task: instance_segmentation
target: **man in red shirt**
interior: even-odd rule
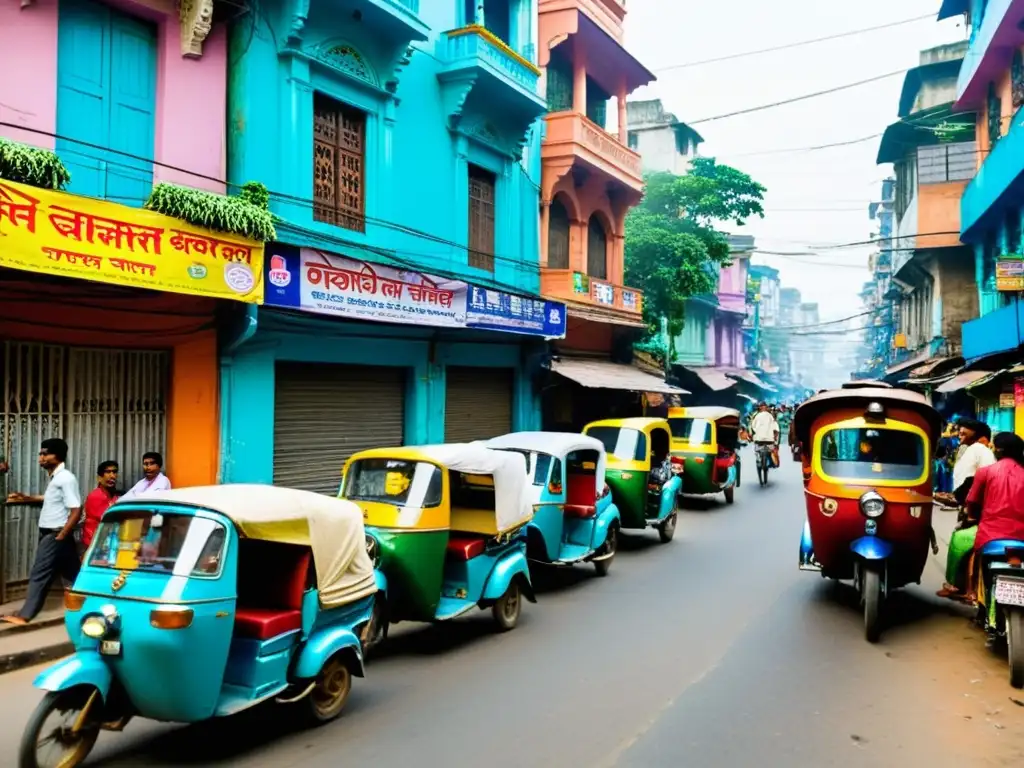
[[[97,467],[97,487],[89,493],[84,503],[84,522],[82,536],[83,550],[89,546],[95,534],[103,514],[114,504],[118,497],[116,490],[119,468],[118,462],[113,461],[104,461]]]
[[[993,442],[996,463],[979,469],[975,475],[974,482],[967,499],[967,506],[970,511],[981,515],[974,547],[976,552],[991,541],[1005,539],[1024,541],[1024,440],[1011,432],[1003,432],[996,435]]]

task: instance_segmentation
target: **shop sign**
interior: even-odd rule
[[[1024,406],[1024,378],[1018,377],[1014,379],[1014,406]]]
[[[626,310],[633,311],[637,311],[637,295],[635,291],[623,290],[622,295],[623,306]]]
[[[39,189],[7,181],[0,181],[0,266],[9,268],[138,288],[262,304],[264,244],[197,227],[155,212],[60,192]]]
[[[1009,393],[1001,393],[999,397],[999,408],[1015,408],[1015,394],[1011,392]]]
[[[275,244],[270,246],[267,262],[267,305],[291,308],[348,319],[453,328],[472,328],[559,338],[565,336],[566,314],[563,304],[473,286],[464,282],[357,260],[318,250]]]
[[[573,290],[575,294],[588,295],[590,294],[590,280],[588,275],[577,272],[576,271],[573,275]]]
[[[999,292],[1017,292],[1024,291],[1024,261],[1021,257],[1005,256],[996,262],[996,287]]]
[[[592,285],[593,297],[596,302],[610,306],[614,305],[614,287],[608,284],[594,281],[590,284]]]

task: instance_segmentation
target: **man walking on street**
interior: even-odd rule
[[[36,555],[29,577],[28,594],[24,604],[17,614],[1,617],[3,622],[20,625],[28,624],[42,610],[52,578],[58,573],[71,584],[78,575],[80,564],[73,535],[80,516],[82,503],[77,480],[65,464],[69,447],[63,439],[52,438],[42,441],[38,462],[51,478],[42,496],[30,496],[17,492],[11,493],[6,500],[12,504],[29,504],[38,503],[42,505],[39,520],[39,538]]]

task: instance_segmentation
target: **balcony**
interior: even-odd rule
[[[583,115],[573,112],[556,112],[546,116],[547,130],[542,152],[543,163],[569,168],[578,163],[585,165],[588,169],[600,173],[638,193],[643,192],[643,179],[640,155],[619,142],[617,138]]]
[[[625,0],[540,0],[538,11],[541,16],[549,14],[570,14],[578,11],[588,17],[607,34],[621,44],[623,40],[623,24],[626,13],[626,5]]]
[[[642,326],[643,293],[638,290],[595,278],[572,270],[541,268],[541,293],[546,297],[567,303],[570,312],[581,305],[587,305],[595,310],[595,318],[622,325]]]
[[[1020,27],[1020,5],[1013,0],[988,0],[981,24],[975,30],[966,56],[960,70],[957,86],[957,99],[955,105],[956,110],[979,110],[984,107],[989,83],[998,81],[1010,68],[1014,50],[1024,42],[1024,31]]]
[[[472,25],[441,34],[437,46],[437,57],[442,64],[438,74],[450,127],[477,136],[513,154],[524,143],[526,132],[534,121],[546,111],[546,104],[538,91],[540,69],[482,26]]]
[[[980,238],[977,228],[986,215],[1011,188],[1024,173],[1024,113],[1018,112],[1010,122],[1008,133],[1001,137],[985,159],[973,180],[967,185],[961,200],[961,241],[974,242]],[[994,222],[991,226],[1001,226],[1001,222]]]

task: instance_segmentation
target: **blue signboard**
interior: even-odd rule
[[[527,298],[469,285],[466,313],[466,327],[562,338],[566,331],[566,313],[564,304],[541,299]]]

